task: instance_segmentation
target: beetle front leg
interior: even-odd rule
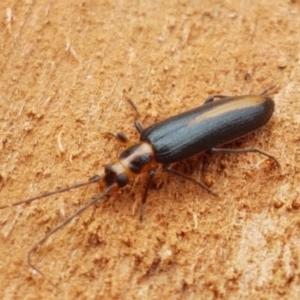
[[[131,99],[128,99],[128,100],[130,104],[134,110],[135,111],[134,122],[135,127],[140,134],[142,134],[143,130],[143,128],[141,124],[138,120],[138,119],[140,116],[140,114],[136,105]]]
[[[127,148],[133,145],[132,141],[131,143],[130,141],[124,133],[120,132],[116,133],[116,134],[112,132],[107,132],[107,134],[111,135],[119,141],[123,143]]]

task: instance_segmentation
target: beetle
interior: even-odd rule
[[[275,157],[268,153],[256,148],[239,149],[221,148],[215,148],[219,145],[225,144],[246,135],[267,123],[273,114],[275,104],[273,100],[265,95],[272,87],[257,95],[231,96],[215,95],[206,99],[203,105],[163,120],[144,129],[136,117],[134,123],[135,127],[140,135],[140,141],[134,144],[122,133],[113,134],[118,140],[125,144],[126,148],[115,162],[106,164],[103,176],[95,175],[86,182],[81,183],[55,191],[50,192],[8,205],[0,206],[1,209],[26,203],[56,194],[61,193],[93,183],[98,182],[103,193],[97,196],[93,197],[91,201],[50,231],[29,250],[27,257],[28,264],[38,273],[43,274],[31,263],[31,254],[52,235],[88,208],[114,191],[124,187],[138,174],[148,172],[149,178],[142,199],[140,210],[140,220],[141,222],[149,188],[154,176],[157,167],[160,163],[165,171],[181,177],[198,185],[214,196],[218,195],[203,183],[177,170],[173,169],[170,165],[177,162],[205,151],[234,153],[257,152],[271,159],[280,167],[279,163]],[[130,102],[138,116],[138,111],[134,103]]]

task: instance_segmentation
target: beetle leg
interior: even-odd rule
[[[272,86],[264,90],[260,95],[263,96],[264,95],[269,91],[275,88],[277,86],[273,85]]]
[[[128,99],[129,102],[132,107],[135,111],[134,122],[135,127],[140,134],[142,134],[143,130],[143,128],[141,124],[138,120],[138,119],[140,116],[140,114],[136,105],[131,99]]]
[[[211,151],[209,152],[214,153],[218,152],[229,153],[241,153],[252,152],[259,153],[271,159],[276,163],[279,168],[281,168],[280,164],[276,158],[272,155],[266,152],[256,148],[237,149],[223,148],[213,148],[209,150]]]
[[[216,99],[227,98],[230,97],[225,95],[220,95],[216,94],[216,95],[209,96],[204,102],[204,104],[211,102],[212,102]]]
[[[133,145],[133,143],[129,141],[129,140],[124,133],[120,132],[116,133],[116,134],[112,132],[107,132],[108,134],[113,136],[114,137],[119,141],[126,145],[126,147],[129,147]]]
[[[145,205],[147,198],[148,191],[151,184],[153,180],[155,174],[155,170],[153,169],[152,168],[149,172],[149,177],[143,196],[142,201],[140,207],[140,214],[139,218],[141,223],[143,222],[143,215],[145,207]]]
[[[164,168],[164,170],[177,176],[181,177],[198,185],[205,189],[206,191],[215,196],[219,196],[214,192],[208,187],[203,183],[201,181],[197,181],[196,179],[185,174],[181,172],[174,169],[167,165],[165,165]]]
[[[140,122],[136,120],[134,122],[135,127],[140,134],[142,134],[143,130],[143,128]]]
[[[136,105],[133,101],[134,100],[129,99],[128,100],[130,104],[134,110],[136,114],[135,115],[135,120],[137,120],[139,118],[140,114]]]
[[[128,144],[126,143],[130,143],[128,138],[121,132],[119,132],[116,134],[116,138],[123,143]]]

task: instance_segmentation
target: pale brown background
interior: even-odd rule
[[[224,154],[193,158],[181,163],[179,169],[205,182],[221,196],[216,199],[193,184],[167,174],[158,175],[154,186],[150,191],[145,212],[145,223],[142,227],[138,220],[138,209],[146,178],[141,176],[111,200],[93,207],[56,234],[34,253],[33,260],[46,276],[35,274],[28,265],[26,259],[28,249],[47,232],[99,192],[98,185],[51,197],[26,205],[0,211],[0,299],[300,299],[300,200],[299,173],[300,73],[299,63],[300,37],[300,5],[298,1],[210,1],[95,1],[1,0],[0,7],[0,71],[0,188],[0,205],[7,204],[47,191],[88,179],[92,175],[102,173],[103,165],[117,157],[124,147],[105,133],[123,131],[135,142],[139,138],[133,126],[133,112],[127,101],[130,96],[140,108],[142,123],[146,126],[182,111],[200,105],[208,95],[219,93],[230,95],[258,93],[273,84],[278,85],[270,94],[276,103],[276,109],[272,119],[264,128],[232,145],[239,148],[258,147],[276,155],[282,166],[281,173],[267,158],[255,154],[229,155]]]

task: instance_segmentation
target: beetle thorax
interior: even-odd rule
[[[150,144],[143,142],[129,147],[120,154],[119,160],[115,163],[110,163],[105,166],[105,176],[104,180],[107,186],[117,183],[120,188],[128,184],[129,180],[133,175],[149,171],[156,163],[155,162],[153,150]]]

